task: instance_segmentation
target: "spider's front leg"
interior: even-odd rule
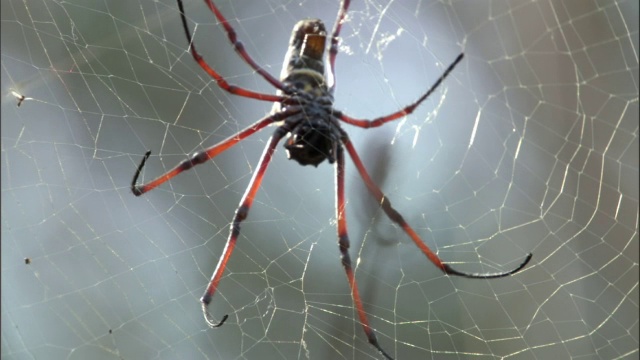
[[[254,174],[236,212],[229,237],[222,255],[205,293],[201,299],[205,318],[210,327],[219,327],[224,323],[228,316],[224,316],[220,322],[213,321],[206,308],[209,304],[235,245],[240,229],[240,223],[246,218],[256,193],[260,186],[265,172],[277,144],[289,130],[284,126],[279,126],[272,136],[259,162],[258,169]],[[230,148],[239,142],[270,124],[300,113],[300,108],[296,106],[290,106],[286,110],[267,116],[236,134],[211,147],[184,160],[172,169],[149,182],[141,185],[136,184],[147,159],[150,155],[150,150],[145,154],[134,175],[131,185],[131,190],[134,195],[139,196],[153,189],[181,173],[209,160]]]
[[[371,179],[347,134],[341,129],[342,143],[346,148],[370,193],[380,205],[387,216],[395,223],[400,226],[427,258],[445,274],[477,279],[488,279],[505,277],[516,273],[525,267],[532,258],[532,253],[528,254],[522,263],[512,270],[504,272],[488,273],[469,273],[458,271],[442,261],[424,242],[411,226],[405,220],[399,212],[392,207],[389,199],[385,196],[377,185]]]
[[[287,110],[270,115],[259,120],[253,124],[219,143],[201,152],[198,152],[189,158],[182,161],[172,169],[149,182],[141,185],[137,184],[138,179],[145,164],[151,153],[150,150],[146,152],[135,173],[131,185],[131,190],[135,196],[139,196],[153,189],[171,179],[179,174],[207,161],[227,150],[242,140],[269,125],[300,112],[300,107],[290,106]]]
[[[207,288],[201,299],[204,316],[207,323],[210,327],[218,327],[222,325],[229,315],[225,315],[220,322],[214,321],[207,308],[210,303],[225,270],[228,261],[235,247],[240,231],[240,223],[245,220],[252,205],[256,194],[261,184],[267,168],[271,160],[277,144],[288,131],[284,126],[277,128],[266,146],[255,171],[235,213],[233,221],[231,225],[229,237],[219,261],[212,275],[211,279]]]
[[[336,174],[336,209],[337,223],[338,241],[341,254],[342,264],[345,270],[351,291],[353,300],[362,326],[369,342],[373,346],[387,359],[392,360],[393,358],[385,352],[379,344],[375,333],[370,325],[360,297],[357,285],[351,264],[349,252],[350,243],[348,234],[345,210],[344,177],[345,172],[344,153],[342,146],[338,144],[337,149]]]

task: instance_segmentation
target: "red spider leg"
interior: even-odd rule
[[[327,74],[329,87],[329,92],[333,94],[336,84],[335,67],[335,63],[338,51],[339,36],[343,23],[345,17],[347,13],[348,9],[350,5],[350,0],[343,0],[335,23],[331,38],[331,44],[329,52],[329,57]]]
[[[200,152],[195,153],[189,158],[181,162],[172,169],[153,180],[145,184],[137,185],[138,178],[145,164],[152,151],[147,151],[138,167],[131,184],[131,189],[135,196],[139,196],[153,189],[171,179],[181,173],[207,161],[225,151],[245,138],[257,132],[268,125],[300,112],[298,107],[290,107],[285,111],[271,115],[259,120],[255,123],[217,144]]]
[[[448,67],[435,83],[430,88],[430,89],[415,102],[398,111],[388,115],[371,120],[365,120],[352,118],[338,111],[334,111],[334,115],[344,122],[363,128],[368,128],[377,127],[389,122],[410,114],[427,98],[431,95],[463,58],[465,54],[461,53]]]
[[[204,316],[207,323],[210,327],[218,327],[222,325],[229,315],[225,315],[219,323],[215,322],[209,313],[207,308],[210,303],[220,281],[227,264],[235,247],[240,230],[240,223],[245,220],[251,207],[276,147],[281,138],[287,133],[287,129],[281,125],[274,133],[266,146],[258,164],[257,169],[254,173],[235,213],[233,221],[231,225],[229,237],[219,261],[213,273],[209,284],[201,299]]]
[[[228,21],[211,0],[205,0],[208,6],[222,24],[228,36],[228,38],[235,50],[249,66],[262,76],[268,82],[278,89],[285,91],[286,86],[280,81],[274,77],[257,64],[247,52],[242,42],[237,39],[237,35],[235,31]]]
[[[178,5],[183,25],[187,39],[190,45],[190,51],[194,59],[200,66],[204,70],[214,79],[215,79],[218,86],[229,93],[240,96],[259,100],[275,102],[283,101],[285,97],[277,95],[261,93],[256,92],[230,84],[218,73],[210,67],[200,54],[196,51],[188,25],[183,5],[182,0],[178,0]],[[253,67],[255,64],[246,54],[246,52],[240,52],[236,47],[236,49],[245,60]],[[270,76],[264,70],[260,71],[256,69],[265,79],[270,80],[264,75]],[[278,84],[272,84],[279,89],[283,89],[283,85],[278,80]],[[216,11],[215,7],[212,3],[209,7],[213,6]]]
[[[341,256],[342,264],[346,273],[351,291],[353,300],[362,326],[370,344],[374,346],[386,359],[393,359],[381,347],[378,342],[375,332],[370,325],[360,297],[355,277],[352,269],[350,256],[348,251],[350,244],[347,227],[345,210],[344,179],[345,170],[344,157],[344,152],[341,146],[337,146],[336,177],[336,206],[338,225],[337,223],[338,240]]]
[[[419,236],[408,224],[400,214],[391,205],[389,199],[385,196],[377,185],[371,179],[346,133],[342,130],[342,141],[369,191],[382,207],[387,216],[394,222],[399,225],[431,262],[446,274],[459,276],[467,278],[472,278],[487,279],[504,277],[515,273],[521,270],[533,258],[530,252],[525,259],[519,266],[512,270],[506,272],[496,273],[467,273],[456,270],[452,268],[447,264],[443,263],[439,257],[423,242]]]

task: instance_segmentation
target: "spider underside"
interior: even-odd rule
[[[468,273],[459,271],[442,262],[392,206],[389,200],[371,179],[347,134],[340,125],[340,121],[362,128],[377,127],[410,114],[435,90],[463,58],[463,54],[459,55],[427,91],[418,100],[398,111],[372,120],[352,118],[333,108],[333,95],[336,83],[334,70],[338,49],[339,35],[351,0],[342,0],[330,39],[327,76],[325,72],[324,54],[327,35],[324,24],[318,19],[307,19],[299,21],[294,27],[280,77],[276,79],[253,61],[244,48],[230,24],[211,0],[204,1],[221,24],[236,52],[251,68],[277,89],[276,94],[259,93],[230,84],[218,73],[207,64],[197,51],[193,42],[181,0],[177,0],[180,14],[192,57],[217,83],[220,88],[234,95],[275,103],[270,114],[225,140],[191,156],[164,174],[145,184],[137,185],[140,173],[150,155],[150,150],[145,154],[136,171],[130,188],[136,196],[144,194],[183,172],[188,170],[213,158],[249,136],[272,124],[278,125],[266,146],[254,173],[235,213],[226,245],[201,301],[206,323],[212,327],[220,327],[229,316],[225,314],[220,321],[215,321],[207,309],[217,288],[240,233],[240,224],[247,216],[260,186],[277,144],[285,137],[284,144],[288,157],[303,165],[319,166],[325,159],[336,167],[336,209],[338,241],[342,264],[345,270],[358,316],[369,343],[387,359],[393,359],[379,344],[374,331],[370,325],[360,297],[348,250],[350,243],[346,225],[344,182],[345,174],[344,148],[348,153],[369,191],[392,221],[399,225],[428,259],[445,274],[471,278],[486,279],[504,277],[520,271],[530,261],[532,254],[528,254],[522,263],[513,270],[496,273]]]

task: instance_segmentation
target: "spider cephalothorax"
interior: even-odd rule
[[[134,175],[131,185],[132,192],[137,196],[144,194],[179,174],[213,158],[249,136],[272,124],[277,127],[267,144],[233,218],[226,245],[201,301],[206,323],[212,327],[219,327],[226,321],[227,314],[217,323],[207,310],[238,240],[241,222],[246,219],[279,141],[288,136],[284,145],[290,158],[303,165],[317,165],[326,159],[331,163],[335,163],[336,175],[336,214],[339,250],[358,316],[368,340],[385,358],[392,359],[378,343],[376,335],[369,323],[358,289],[349,253],[349,239],[346,220],[345,177],[344,149],[348,153],[369,191],[387,216],[407,234],[422,253],[445,274],[471,278],[486,279],[504,277],[520,271],[531,259],[530,253],[517,268],[506,272],[490,273],[468,273],[455,270],[436,255],[393,207],[388,199],[370,177],[347,134],[340,126],[340,121],[361,128],[377,127],[410,114],[435,90],[463,58],[462,53],[452,62],[430,88],[414,102],[395,112],[372,120],[352,118],[333,108],[333,93],[336,83],[334,71],[340,31],[351,0],[342,0],[340,8],[330,39],[326,78],[324,60],[326,31],[322,22],[317,19],[302,20],[294,27],[280,80],[276,79],[257,64],[247,53],[230,24],[211,0],[204,0],[225,30],[231,43],[241,58],[256,72],[277,89],[277,94],[259,93],[230,84],[201,57],[193,44],[182,1],[178,0],[180,14],[193,59],[213,78],[221,89],[238,96],[275,103],[270,114],[223,141],[191,156],[167,172],[147,183],[139,185],[137,181],[150,154],[150,150],[145,154]]]
[[[291,131],[290,136],[285,142],[284,146],[290,159],[295,160],[302,165],[312,165],[316,166],[326,159],[331,163],[334,163],[336,159],[336,151],[339,141],[338,137],[339,133],[333,128],[331,124],[327,124],[325,120],[321,118],[313,118],[308,121],[304,120],[298,123],[296,127]]]

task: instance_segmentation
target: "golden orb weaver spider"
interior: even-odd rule
[[[254,173],[235,213],[227,242],[207,288],[201,299],[205,320],[210,327],[219,327],[228,319],[227,314],[217,323],[207,310],[237,242],[241,222],[246,219],[276,147],[279,141],[288,135],[284,145],[289,158],[295,160],[302,165],[318,165],[326,159],[336,167],[336,210],[338,241],[342,262],[351,291],[353,302],[369,343],[387,359],[393,359],[379,344],[374,331],[371,327],[360,297],[348,250],[350,245],[346,223],[344,186],[345,168],[343,147],[345,148],[369,191],[392,221],[399,225],[428,259],[445,274],[478,279],[500,278],[516,273],[526,266],[532,256],[530,252],[519,266],[510,271],[498,273],[467,273],[456,270],[441,260],[424,242],[393,207],[388,199],[370,177],[347,134],[340,125],[340,121],[365,129],[379,126],[411,114],[442,82],[463,58],[462,52],[435,82],[418,100],[398,111],[372,120],[353,118],[333,108],[333,95],[336,83],[334,69],[338,51],[339,35],[351,0],[342,0],[330,39],[327,73],[325,77],[324,60],[326,33],[325,26],[320,19],[306,19],[298,22],[293,29],[288,51],[285,58],[280,80],[269,74],[249,56],[230,24],[211,0],[204,1],[221,24],[236,52],[251,68],[277,89],[276,94],[259,93],[230,84],[205,61],[196,50],[184,11],[182,0],[177,0],[181,18],[193,60],[215,80],[220,88],[234,95],[275,103],[270,114],[223,141],[191,156],[167,172],[147,183],[138,186],[137,180],[151,152],[147,150],[132,179],[131,190],[138,197],[180,174],[215,157],[249,136],[272,124],[278,125],[266,146]]]

